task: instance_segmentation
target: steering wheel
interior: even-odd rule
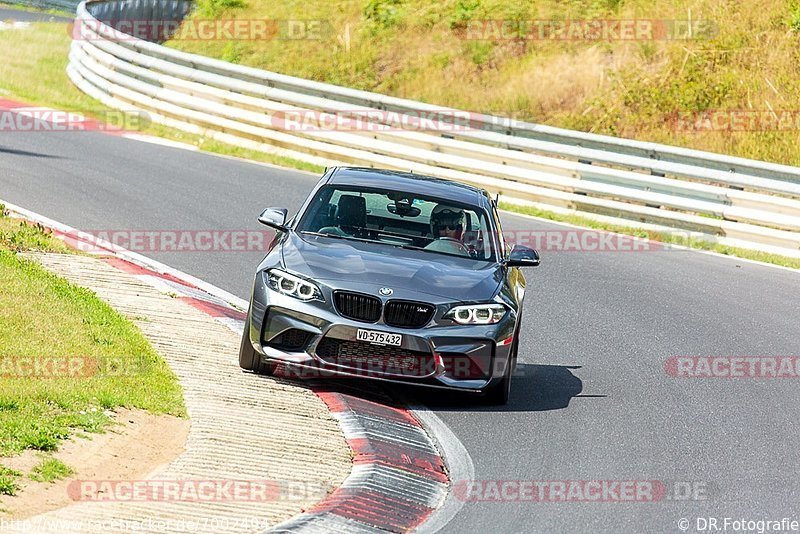
[[[442,241],[446,241],[451,242],[458,245],[459,252],[469,256],[470,253],[467,247],[459,240],[454,238],[448,237],[440,237],[439,240]]]

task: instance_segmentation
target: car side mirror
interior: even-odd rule
[[[279,230],[286,231],[287,229],[285,225],[288,210],[284,208],[266,208],[258,218],[259,222],[265,225]]]
[[[537,251],[534,249],[520,245],[515,245],[512,249],[507,260],[505,262],[506,266],[513,267],[534,267],[540,265],[540,257]]]

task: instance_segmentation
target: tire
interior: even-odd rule
[[[269,363],[263,362],[260,354],[255,350],[250,341],[249,336],[250,323],[248,315],[245,325],[240,346],[239,359],[239,364],[242,369],[251,371],[260,375],[272,375],[275,370],[275,365]]]
[[[511,361],[507,362],[505,373],[501,381],[484,394],[484,404],[491,406],[503,406],[507,404],[510,396],[510,392],[513,370],[516,364],[515,358],[512,357]]]

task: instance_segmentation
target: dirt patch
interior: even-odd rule
[[[154,415],[141,410],[117,409],[115,417],[116,424],[109,426],[104,434],[83,434],[63,443],[53,456],[73,469],[75,474],[66,479],[49,483],[34,482],[26,477],[20,479],[21,489],[15,497],[0,496],[0,517],[22,519],[72,504],[66,489],[73,479],[92,480],[140,479],[152,477],[183,453],[190,426],[189,420],[166,415]],[[41,455],[31,450],[19,456],[1,459],[4,466],[26,473],[41,462]]]

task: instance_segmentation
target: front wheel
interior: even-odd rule
[[[275,365],[263,362],[260,354],[255,350],[250,341],[249,336],[250,323],[248,315],[245,325],[240,346],[239,363],[241,368],[262,375],[272,375],[275,370]]]

